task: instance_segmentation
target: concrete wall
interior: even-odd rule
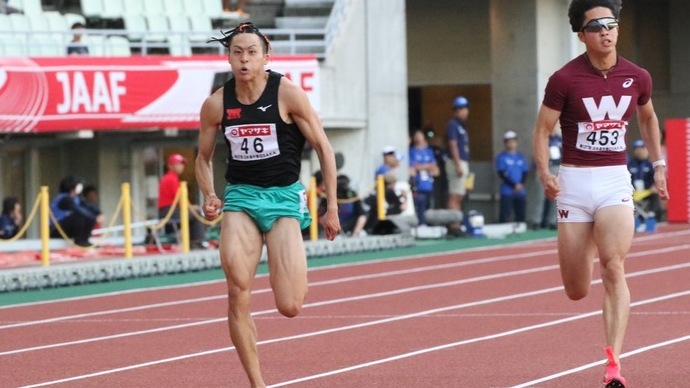
[[[487,20],[490,1],[468,0],[436,0],[432,2],[424,0],[406,0],[407,8],[408,82],[409,86],[460,84],[481,84],[490,82],[491,74],[490,32]]]
[[[369,190],[374,182],[374,170],[382,161],[381,150],[384,145],[392,145],[407,155],[408,141],[406,37],[405,4],[400,0],[379,0],[375,1],[353,0],[347,4],[347,15],[342,25],[341,35],[337,38],[335,47],[321,67],[324,94],[322,100],[322,117],[335,151],[345,154],[345,166],[340,172],[349,175],[353,183],[353,187],[363,194]],[[319,168],[315,154],[309,165],[313,171]],[[406,180],[407,168],[400,168],[400,178]]]

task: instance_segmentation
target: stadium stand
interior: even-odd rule
[[[195,53],[219,53],[224,52],[219,45],[206,43],[209,38],[218,34],[218,30],[230,28],[245,19],[232,12],[223,12],[221,0],[65,0],[52,2],[45,0],[8,0],[12,6],[24,10],[24,14],[0,15],[0,56],[44,56],[63,55],[72,36],[70,28],[76,21],[85,24],[84,41],[89,48],[89,55],[98,56],[144,54],[165,54],[186,56]],[[248,7],[252,22],[262,28],[271,41],[274,52],[278,54],[295,54],[312,53],[321,58],[325,55],[325,40],[326,24],[335,0],[252,0]]]

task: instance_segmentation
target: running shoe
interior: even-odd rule
[[[607,356],[608,362],[606,366],[605,372],[604,379],[605,388],[625,388],[626,380],[620,374],[620,366],[615,360],[614,356],[613,351],[610,347],[606,347],[605,350]]]

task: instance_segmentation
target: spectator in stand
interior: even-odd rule
[[[13,7],[8,4],[8,0],[0,0],[0,14],[9,14],[18,13],[23,14],[23,10]]]
[[[425,211],[429,209],[433,197],[435,177],[439,176],[439,168],[433,150],[428,144],[426,136],[420,128],[413,132],[412,140],[412,144],[409,151],[410,167],[409,173],[411,178],[413,198],[419,225],[426,225],[426,221],[424,215]]]
[[[84,187],[82,194],[84,206],[90,210],[93,214],[100,215],[102,214],[99,204],[98,192],[95,186],[89,185]],[[102,226],[98,221],[93,229],[100,228]]]
[[[67,236],[73,240],[75,244],[85,247],[90,246],[89,238],[96,223],[102,224],[104,220],[104,216],[93,213],[88,207],[84,205],[81,195],[84,186],[82,180],[73,176],[68,176],[61,180],[59,188],[59,194],[51,201],[50,208],[58,224]],[[51,227],[50,236],[54,238],[62,238],[56,225],[51,221]]]
[[[170,155],[167,160],[167,172],[161,179],[159,183],[158,212],[161,219],[165,217],[173,204],[180,185],[180,181],[179,177],[184,171],[187,160],[180,154],[176,153]],[[190,244],[193,249],[200,249],[204,248],[203,242],[205,237],[205,228],[190,212],[189,217],[189,222]],[[168,223],[165,228],[167,234],[171,234],[175,233],[175,226],[179,221],[179,203],[172,214],[173,223]]]
[[[505,150],[498,155],[496,159],[496,169],[502,181],[500,187],[500,203],[499,222],[509,222],[511,217],[511,213],[514,213],[514,222],[525,222],[526,196],[526,190],[524,184],[529,168],[525,158],[518,150],[517,134],[513,131],[508,131],[503,135]]]
[[[88,46],[82,41],[83,35],[83,31],[86,27],[80,22],[76,22],[70,27],[73,32],[73,36],[72,41],[68,44],[67,49],[67,55],[88,55],[89,51]]]
[[[233,0],[222,0],[223,11],[226,13],[234,12],[243,18],[249,18],[251,15],[246,12],[245,7],[249,0],[237,0],[237,7],[234,11],[232,6],[234,2]]]
[[[4,199],[2,205],[2,212],[0,215],[0,239],[9,239],[15,236],[18,232],[22,223],[22,210],[20,202],[16,197],[11,196]]]
[[[378,177],[380,175],[384,175],[390,171],[397,172],[397,168],[404,157],[397,151],[395,147],[391,146],[386,146],[382,149],[383,159],[383,163],[375,171],[375,177]]]

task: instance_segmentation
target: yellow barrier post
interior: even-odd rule
[[[312,220],[310,226],[310,238],[312,242],[318,240],[318,209],[317,196],[316,181],[315,177],[311,177],[309,183],[309,187],[308,196],[309,210]]]
[[[50,266],[50,255],[49,240],[50,236],[49,227],[49,197],[48,186],[41,186],[40,189],[40,223],[39,221],[41,244],[41,261],[43,266]]]
[[[385,206],[386,202],[385,197],[385,190],[384,175],[378,175],[376,181],[377,203],[377,220],[384,220],[386,217],[386,210]]]
[[[124,251],[126,259],[131,259],[133,255],[132,246],[132,239],[131,216],[131,204],[130,185],[127,181],[121,184],[121,190],[123,210],[124,243]]]
[[[190,251],[189,221],[189,207],[188,192],[187,181],[180,182],[180,199],[179,203],[180,207],[180,222],[181,224],[180,229],[182,244],[182,252],[187,253]]]

